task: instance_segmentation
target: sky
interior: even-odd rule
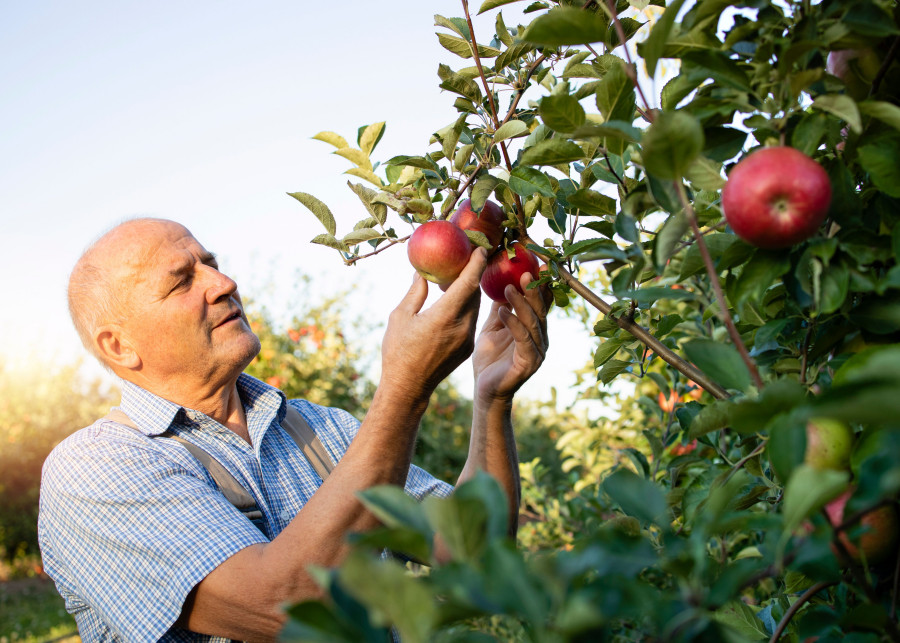
[[[358,126],[386,120],[386,131],[372,159],[426,152],[431,133],[455,121],[454,96],[439,90],[438,63],[458,68],[469,64],[440,48],[433,15],[463,16],[460,0],[369,2],[238,2],[234,0],[33,2],[0,1],[0,293],[0,367],[10,368],[74,360],[83,353],[66,311],[65,288],[69,270],[87,245],[116,223],[134,215],[170,218],[185,224],[206,247],[217,254],[223,270],[238,281],[242,294],[276,310],[284,302],[296,300],[297,271],[313,276],[309,298],[353,287],[348,311],[382,323],[409,287],[412,271],[401,246],[347,268],[334,251],[308,242],[324,230],[313,216],[286,192],[309,192],[330,206],[342,236],[364,215],[361,204],[347,186],[349,162],[332,154],[331,146],[311,138],[319,131],[332,130],[354,143]],[[580,324],[555,313],[550,320],[551,350],[546,363],[521,394],[546,400],[555,385],[564,399],[577,370],[589,360],[594,342]],[[496,10],[475,18],[475,35],[485,40],[492,34]],[[519,3],[503,9],[507,24],[517,24]],[[365,340],[375,350],[381,333]],[[465,363],[457,380],[465,385]]]

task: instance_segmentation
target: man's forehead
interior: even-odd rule
[[[204,255],[208,254],[204,247],[197,241],[186,227],[173,221],[159,220],[138,220],[121,225],[108,240],[105,254],[119,269],[138,277],[147,272],[156,269],[168,271],[173,264],[186,261],[191,254]]]

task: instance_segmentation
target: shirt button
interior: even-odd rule
[[[281,512],[279,516],[282,520],[289,521],[293,516],[292,512],[291,511],[286,509]]]

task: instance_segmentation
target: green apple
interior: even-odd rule
[[[804,461],[811,467],[818,469],[849,470],[850,465],[850,459],[854,438],[854,434],[852,430],[846,423],[828,418],[812,418],[807,422],[806,429],[807,442]]]

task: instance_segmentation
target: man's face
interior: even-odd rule
[[[124,234],[133,236],[127,246],[139,250],[124,261],[118,282],[124,290],[125,313],[122,326],[141,359],[143,374],[152,380],[162,379],[169,384],[184,379],[198,387],[213,385],[239,375],[261,348],[259,340],[250,329],[235,282],[220,272],[215,258],[180,224],[167,221],[149,221],[130,227]]]

